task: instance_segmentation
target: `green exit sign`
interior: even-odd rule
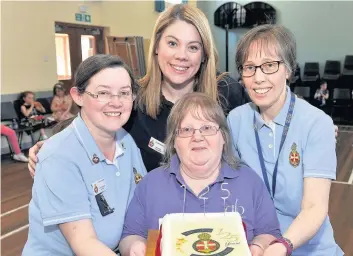
[[[76,21],[85,22],[91,23],[91,15],[82,13],[75,13],[75,19]]]

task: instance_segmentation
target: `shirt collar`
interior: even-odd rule
[[[285,126],[285,123],[289,107],[291,98],[291,92],[289,87],[287,85],[286,90],[286,98],[284,106],[283,106],[278,114],[274,119],[273,122],[279,125],[284,126]],[[252,104],[252,108],[254,109],[255,113],[255,127],[258,131],[259,130],[265,125],[265,122],[261,116],[261,115],[259,112],[258,107],[254,104]]]
[[[90,160],[92,164],[95,164],[102,161],[108,160],[101,151],[96,143],[87,126],[79,113],[77,117],[76,117],[71,125],[81,145],[82,145],[86,152],[87,156]],[[116,149],[114,159],[118,157],[124,153],[125,149],[124,143],[118,139],[119,137],[119,131],[117,131],[116,138]]]
[[[225,180],[226,179],[231,179],[235,178],[239,176],[239,171],[237,170],[232,169],[226,162],[222,162],[220,173],[216,181],[216,182],[220,182]],[[170,164],[169,171],[170,173],[175,175],[177,179],[180,183],[185,184],[184,180],[181,175],[180,170],[180,161],[177,155],[176,154],[172,156]]]
[[[172,108],[174,105],[174,103],[166,99],[164,95],[162,93],[161,95],[161,103],[166,106],[170,108]]]

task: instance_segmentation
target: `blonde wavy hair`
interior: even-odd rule
[[[194,87],[194,91],[202,92],[208,95],[214,100],[219,101],[217,85],[217,81],[223,77],[223,76],[216,77],[217,72],[216,67],[218,60],[218,55],[207,18],[201,10],[193,6],[185,4],[177,4],[169,8],[162,13],[161,13],[156,22],[150,44],[149,52],[147,58],[148,59],[146,75],[140,79],[138,83],[140,87],[137,98],[138,107],[146,112],[151,118],[156,118],[159,113],[161,101],[161,88],[163,76],[161,72],[156,54],[155,54],[162,35],[165,29],[176,21],[179,20],[184,21],[194,26],[198,31],[202,40],[203,52],[203,61],[196,76]]]

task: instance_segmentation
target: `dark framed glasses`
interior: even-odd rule
[[[257,68],[260,68],[263,73],[266,74],[271,74],[275,73],[279,70],[279,66],[281,63],[285,63],[282,61],[272,61],[270,62],[266,62],[262,64],[257,66],[255,65],[243,65],[239,67],[239,73],[240,73],[242,77],[251,77],[255,75]]]

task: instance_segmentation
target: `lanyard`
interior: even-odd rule
[[[290,104],[287,115],[284,128],[282,135],[279,151],[278,156],[273,173],[272,180],[272,193],[271,195],[271,191],[268,178],[266,169],[263,155],[259,137],[258,132],[256,127],[256,123],[255,112],[254,115],[254,121],[253,121],[255,133],[256,141],[258,152],[260,163],[265,184],[269,193],[273,199],[275,195],[276,186],[277,170],[279,158],[281,151],[287,135],[292,117],[293,112],[295,103],[295,97],[294,93],[291,93],[291,99]]]

